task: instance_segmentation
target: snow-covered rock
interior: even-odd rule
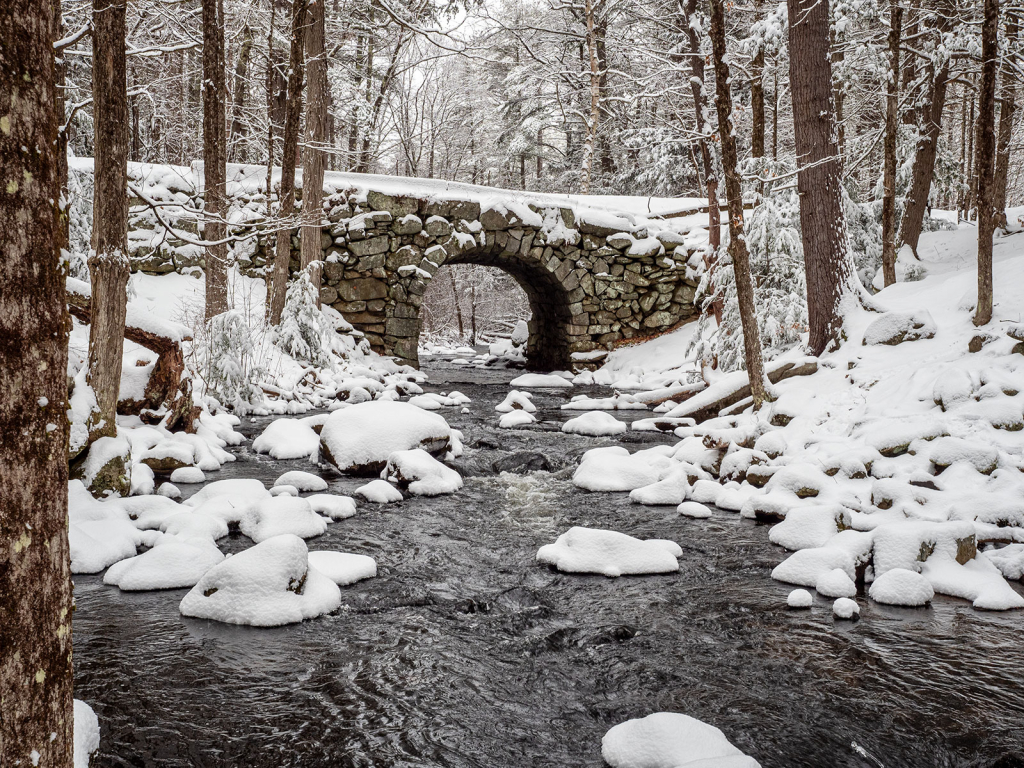
[[[514,387],[535,388],[572,388],[574,384],[561,376],[556,374],[528,374],[521,375],[510,382],[510,385]]]
[[[307,545],[297,536],[287,534],[268,539],[242,552],[232,556],[210,569],[181,601],[180,612],[186,616],[216,620],[227,623],[269,627],[300,622],[332,611],[340,607],[341,597],[339,586],[309,565]]]
[[[170,476],[170,482],[181,485],[186,484],[199,484],[204,483],[206,479],[205,474],[199,467],[183,467],[173,471]]]
[[[617,446],[598,448],[586,452],[573,476],[573,483],[578,487],[592,491],[629,491],[658,482],[669,470],[672,464],[671,460],[661,456],[657,462],[648,454],[641,452],[632,455],[624,448]]]
[[[621,434],[627,431],[627,425],[604,411],[590,411],[568,420],[561,426],[561,431],[565,433],[578,434],[590,436],[609,436]]]
[[[89,768],[89,764],[92,754],[98,750],[100,743],[100,731],[98,719],[92,708],[84,701],[73,699],[73,715],[74,719],[73,730],[73,760],[74,768]]]
[[[936,324],[928,310],[920,310],[911,312],[888,312],[883,314],[869,325],[864,334],[863,345],[895,345],[908,341],[932,338],[936,332]]]
[[[153,548],[144,553],[113,564],[107,569],[103,579],[106,584],[117,586],[122,590],[131,591],[170,589],[194,586],[208,570],[223,560],[224,555],[213,542],[207,539],[172,535],[163,537]]]
[[[295,470],[286,472],[276,479],[274,486],[291,486],[300,492],[319,492],[327,490],[328,484],[326,480],[319,476],[312,473],[298,470]]]
[[[345,519],[354,516],[357,510],[355,499],[349,496],[328,494],[315,494],[304,498],[310,505],[314,512],[329,517],[333,520]]]
[[[855,597],[857,590],[854,582],[843,569],[837,568],[819,575],[815,583],[815,589],[820,595],[833,598],[846,597]]]
[[[537,422],[536,418],[532,413],[525,410],[514,410],[504,414],[499,418],[498,427],[504,429],[512,429],[524,427]]]
[[[795,589],[788,594],[787,599],[787,603],[788,607],[797,609],[810,608],[813,603],[813,598],[810,592],[804,589]]]
[[[262,433],[253,440],[252,447],[255,452],[268,454],[272,457],[279,460],[311,457],[319,451],[320,437],[313,428],[305,419],[294,419],[282,418],[271,422]]]
[[[374,401],[358,404],[332,413],[324,425],[321,434],[321,450],[324,457],[342,471],[357,474],[379,473],[385,466],[390,455],[396,451],[421,448],[434,455],[443,453],[451,448],[452,432],[447,422],[438,414],[401,402]]]
[[[705,505],[695,501],[685,501],[678,505],[677,510],[681,515],[697,519],[702,519],[711,517],[713,512]]]
[[[506,414],[517,410],[521,410],[531,414],[537,411],[536,407],[532,401],[532,394],[525,392],[521,392],[517,390],[511,390],[502,402],[494,407],[497,412]]]
[[[376,561],[371,557],[364,555],[331,551],[311,551],[308,555],[309,565],[340,586],[346,586],[365,579],[376,577],[377,573]]]
[[[911,570],[900,568],[893,568],[878,576],[871,585],[869,591],[869,596],[877,602],[885,604],[903,606],[924,606],[934,598],[934,589],[929,581],[921,574]]]
[[[385,480],[378,479],[370,482],[356,489],[355,493],[370,502],[384,504],[402,501],[403,499],[402,493],[396,488]]]
[[[240,522],[240,530],[257,544],[283,534],[291,534],[305,539],[323,534],[327,527],[326,521],[314,511],[307,500],[290,496],[278,496],[258,503]]]
[[[390,456],[381,477],[414,495],[431,496],[453,493],[463,487],[463,480],[459,473],[443,464],[421,449],[414,449],[406,451],[396,451]]]
[[[553,543],[541,547],[537,554],[537,561],[555,566],[560,571],[574,573],[596,573],[610,577],[677,572],[679,567],[677,558],[682,555],[682,550],[676,543],[666,540],[641,540],[618,532],[577,526],[564,533]]]
[[[843,619],[852,619],[859,616],[860,609],[858,605],[854,600],[847,597],[839,597],[833,604],[833,613],[836,618]]]
[[[602,739],[602,757],[611,768],[760,768],[759,763],[736,748],[718,728],[683,714],[659,711],[646,717],[627,721],[611,728]]]

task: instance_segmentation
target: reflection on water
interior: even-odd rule
[[[550,431],[497,431],[494,405],[504,397],[512,373],[466,370],[439,363],[429,370],[435,390],[459,389],[474,399],[470,414],[441,412],[466,435],[468,450],[459,465],[472,476],[460,494],[379,508],[363,504],[357,517],[336,523],[310,547],[364,553],[378,558],[379,578],[343,589],[343,607],[334,615],[277,630],[236,627],[181,617],[176,608],[185,590],[124,594],[95,577],[76,577],[75,653],[76,695],[94,705],[104,736],[93,766],[369,766],[600,767],[600,739],[609,726],[659,710],[681,711],[713,723],[765,766],[1024,766],[1024,666],[1021,661],[1022,614],[980,614],[963,602],[938,597],[930,610],[895,609],[863,602],[860,623],[833,622],[829,601],[818,600],[810,612],[788,612],[783,605],[788,588],[767,578],[783,553],[767,543],[767,530],[724,512],[705,522],[681,517],[673,509],[632,506],[624,494],[586,494],[571,486],[571,468],[582,449],[610,442]],[[534,563],[535,550],[572,525],[610,527],[642,537],[673,538],[684,548],[680,574],[624,579],[562,575]],[[255,457],[244,448],[219,477],[247,476],[272,482],[281,472],[310,465]],[[496,458],[528,449],[548,456],[553,472],[495,475],[489,467]],[[536,396],[542,421],[560,422],[560,394]],[[325,470],[333,492],[349,492],[362,483]],[[240,534],[221,542],[229,552],[251,546]],[[266,420],[245,427],[258,432]]]

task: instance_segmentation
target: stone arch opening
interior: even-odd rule
[[[528,322],[531,315],[527,294],[510,274],[498,268],[475,264],[446,264],[440,267],[428,284],[420,307],[421,341],[428,336],[433,340],[458,341],[463,344],[486,344],[511,334],[519,321]]]
[[[529,338],[527,345],[527,366],[532,370],[544,371],[565,370],[570,367],[570,342],[568,331],[572,318],[569,296],[562,284],[552,273],[542,268],[539,263],[509,258],[507,252],[498,247],[472,249],[445,259],[445,265],[462,264],[477,264],[499,269],[510,275],[525,292],[531,312],[531,317],[528,322]]]

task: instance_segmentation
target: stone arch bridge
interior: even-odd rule
[[[532,312],[526,359],[532,369],[548,370],[587,366],[621,341],[663,332],[695,316],[694,301],[706,231],[698,226],[689,232],[683,219],[657,219],[594,204],[595,199],[535,194],[416,179],[333,173],[325,179],[325,225],[320,237],[324,263],[321,298],[365,334],[374,349],[413,365],[418,365],[419,309],[431,278],[442,265],[479,264],[498,268],[510,274],[526,292]],[[163,234],[158,245],[154,234],[149,243],[133,242],[132,268],[148,272],[186,271],[202,266],[201,249],[176,245],[173,232]],[[229,194],[240,211],[266,209],[259,181],[266,168],[229,165]],[[274,246],[256,237],[248,248],[235,248],[241,269],[248,274],[261,275]],[[258,228],[258,216],[242,216],[236,233]],[[182,177],[202,178],[201,170],[179,169]],[[293,269],[298,268],[298,237],[293,235]],[[148,196],[162,191],[159,185],[142,182]],[[132,211],[146,212],[136,199]]]

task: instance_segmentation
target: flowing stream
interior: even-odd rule
[[[712,723],[765,767],[1024,766],[1024,613],[978,613],[966,602],[937,596],[930,609],[895,609],[862,600],[860,622],[833,621],[830,600],[817,598],[811,611],[786,610],[787,587],[768,578],[785,553],[768,542],[768,529],[722,511],[707,520],[686,519],[670,507],[641,507],[622,494],[589,494],[573,487],[570,476],[583,450],[616,442],[632,449],[669,439],[639,432],[608,439],[560,434],[558,427],[569,415],[558,407],[573,394],[607,392],[594,388],[535,394],[541,422],[530,430],[498,430],[495,407],[518,372],[470,369],[435,360],[425,365],[431,391],[460,390],[474,400],[467,415],[452,407],[439,412],[464,434],[467,450],[457,465],[467,475],[465,489],[452,496],[416,498],[384,507],[362,503],[356,517],[335,523],[309,547],[370,554],[378,561],[379,577],[343,589],[342,609],[331,615],[279,629],[259,629],[184,618],[177,609],[185,590],[129,593],[103,585],[101,576],[75,577],[75,696],[92,704],[100,719],[102,742],[91,766],[392,767],[599,768],[602,734],[621,721],[659,711],[679,711]],[[673,538],[684,550],[678,575],[616,578],[561,574],[535,562],[536,551],[573,525],[617,529],[640,538]],[[246,443],[215,478],[257,477],[269,485],[288,469],[318,470],[306,461],[277,461],[253,454]],[[350,493],[364,481],[321,468],[332,492]],[[495,473],[493,463],[523,450],[539,455],[514,459],[521,473]],[[252,545],[235,532],[220,544],[231,553]],[[244,422],[246,437],[257,435],[270,419]],[[611,412],[626,421],[643,417],[643,412]]]

